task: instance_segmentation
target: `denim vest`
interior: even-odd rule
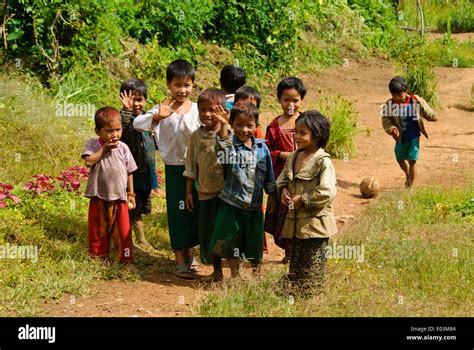
[[[218,197],[229,204],[242,209],[260,211],[263,199],[263,188],[267,194],[274,192],[276,188],[270,152],[263,139],[257,139],[252,136],[252,148],[249,148],[235,136],[222,139],[217,134],[216,152],[217,158],[224,168],[224,188]]]

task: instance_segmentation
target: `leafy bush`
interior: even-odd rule
[[[410,91],[421,96],[433,106],[437,106],[437,95],[436,91],[437,81],[436,76],[433,70],[433,61],[428,55],[427,47],[428,41],[423,37],[417,34],[407,35],[399,39],[392,49],[392,55],[396,58],[398,67],[398,74],[404,76],[407,80]]]
[[[397,19],[395,15],[395,10],[392,3],[387,1],[357,0],[348,0],[348,3],[353,10],[360,14],[363,19],[367,29],[365,31],[363,35],[362,41],[365,46],[369,48],[384,49],[384,50],[388,48],[393,38],[397,23]]]
[[[354,137],[361,131],[357,126],[357,113],[350,101],[339,96],[334,97],[324,97],[320,100],[319,111],[324,115],[331,120],[331,130],[329,142],[325,150],[335,157],[347,159],[355,155],[356,151],[356,147]]]

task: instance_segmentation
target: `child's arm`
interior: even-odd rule
[[[85,166],[90,168],[90,167],[94,166],[97,162],[99,162],[103,155],[110,151],[112,149],[117,148],[120,141],[112,142],[113,141],[108,141],[94,153],[89,155],[85,154],[82,156],[85,162]]]
[[[391,104],[389,103],[389,99],[382,107],[381,114],[382,120],[382,124],[385,132],[390,135],[397,141],[400,136],[400,132],[395,123],[390,108]]]
[[[133,184],[133,176],[132,174],[128,174],[127,183],[127,198],[128,202],[132,204],[134,206],[131,209],[135,208],[136,206],[135,196]]]
[[[193,212],[194,210],[194,204],[192,192],[193,183],[194,181],[190,178],[186,178],[186,198],[185,202],[186,210],[190,211],[188,212]]]
[[[334,167],[331,161],[328,157],[324,157],[322,161],[321,167],[320,178],[320,184],[311,192],[302,194],[301,197],[302,204],[307,208],[315,208],[320,209],[330,204],[334,200],[337,191],[336,186],[336,179]]]
[[[277,180],[276,181],[276,200],[280,199],[281,203],[284,205],[288,206],[288,205],[291,200],[291,195],[288,189],[289,179],[287,175],[288,171],[290,167],[290,161],[287,161],[284,167]]]
[[[415,100],[419,103],[421,108],[420,109],[421,117],[429,121],[437,121],[437,118],[433,110],[426,101],[422,97],[415,95]]]
[[[186,208],[189,212],[193,212],[194,207],[194,203],[192,193],[193,182],[197,180],[198,173],[198,169],[196,161],[197,157],[196,137],[194,136],[197,135],[193,133],[190,138],[186,155],[185,164],[185,170],[182,175],[186,177],[186,198],[185,202]]]
[[[264,145],[267,154],[266,156],[266,160],[267,170],[264,183],[264,187],[266,194],[270,194],[276,191],[276,187],[273,168],[272,164],[272,160],[269,149],[268,149],[266,145]]]
[[[151,109],[144,114],[138,116],[134,119],[133,126],[136,130],[141,132],[144,131],[151,131],[157,127],[157,124],[153,122],[153,118],[155,114],[159,109],[159,105],[156,105]]]

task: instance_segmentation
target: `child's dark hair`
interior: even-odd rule
[[[222,91],[218,89],[214,88],[208,88],[201,92],[198,98],[197,103],[199,109],[200,104],[204,103],[205,102],[209,102],[211,105],[218,104],[225,108],[225,93]]]
[[[284,91],[290,89],[294,89],[299,92],[300,95],[302,100],[303,100],[305,96],[307,91],[305,87],[303,82],[298,78],[294,77],[287,77],[280,81],[277,87],[277,95],[278,99],[280,99]]]
[[[258,125],[258,123],[259,113],[257,108],[253,103],[247,102],[241,102],[236,104],[235,104],[230,113],[230,124],[232,125],[235,119],[238,115],[243,114],[247,117],[255,120],[256,125]]]
[[[404,77],[399,76],[393,77],[389,83],[389,90],[391,94],[399,94],[403,92],[407,92],[408,90],[408,85],[407,81]]]
[[[310,110],[300,114],[300,115],[296,120],[296,124],[301,124],[307,127],[311,130],[312,135],[317,144],[319,148],[325,148],[329,140],[330,134],[330,123],[325,116],[324,116],[319,112],[315,110]]]
[[[232,94],[236,92],[237,89],[245,85],[246,79],[246,75],[243,69],[239,67],[232,65],[227,65],[222,68],[220,75],[220,82],[222,89]]]
[[[142,95],[146,100],[147,98],[147,87],[146,83],[142,80],[137,78],[131,78],[126,80],[121,84],[120,89],[120,93],[125,92],[132,91],[132,93],[138,93]]]
[[[253,98],[255,99],[257,105],[257,109],[261,108],[260,107],[261,102],[262,98],[258,91],[254,88],[249,86],[243,86],[236,90],[234,98],[234,103],[238,103],[237,102],[242,99]]]
[[[108,123],[113,119],[118,118],[121,122],[121,115],[119,111],[113,107],[107,106],[105,106],[96,111],[94,118],[95,126],[96,129],[99,130],[101,129]]]
[[[183,59],[179,59],[172,62],[167,66],[166,75],[166,79],[169,83],[173,78],[190,78],[194,83],[195,75],[195,70],[193,66],[187,61]]]

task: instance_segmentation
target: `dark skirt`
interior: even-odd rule
[[[223,258],[237,258],[246,259],[255,264],[260,263],[263,258],[263,244],[264,240],[263,219],[263,214],[261,210],[254,211],[241,209],[233,206],[223,201],[221,201],[216,220],[210,247],[213,254]]]
[[[325,270],[327,259],[327,252],[328,238],[319,238],[301,239],[293,238],[292,252],[289,269],[289,273],[287,277],[287,281],[292,290],[304,297],[310,297],[321,289],[324,283]]]
[[[274,237],[274,241],[277,246],[285,250],[291,248],[292,239],[284,238],[282,236],[283,227],[286,217],[288,213],[288,207],[284,206],[277,200],[274,211],[271,213],[268,212],[268,201],[267,204],[267,209],[265,213],[264,230],[270,234]]]
[[[186,249],[191,248],[197,245],[199,241],[198,236],[198,216],[199,210],[197,200],[197,192],[193,188],[193,197],[195,200],[195,208],[193,213],[188,212],[185,207],[186,189],[186,179],[183,175],[185,168],[184,166],[177,166],[165,165],[166,196],[167,214],[171,248],[174,250]]]
[[[211,240],[219,207],[221,202],[221,201],[217,196],[207,200],[199,201],[199,236],[200,252],[201,262],[207,264],[213,263],[213,259],[214,255],[210,249]]]

